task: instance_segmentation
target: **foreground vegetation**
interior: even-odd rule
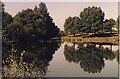
[[[3,79],[5,77],[44,77],[48,71],[49,62],[52,60],[53,56],[53,55],[58,48],[59,48],[59,44],[54,42],[55,43],[51,43],[31,44],[33,43],[26,44],[22,43],[21,45],[15,44],[17,43],[13,44],[4,44],[2,50],[3,48],[2,53],[3,51],[2,55],[2,59],[3,71],[2,75]]]

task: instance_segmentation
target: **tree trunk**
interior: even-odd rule
[[[110,32],[111,34],[112,32],[112,27]]]
[[[74,32],[74,36],[75,38],[75,34]]]

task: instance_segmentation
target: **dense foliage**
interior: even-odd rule
[[[55,52],[59,47],[58,43],[49,43],[33,44],[29,43],[29,45],[27,45],[23,43],[22,45],[19,45],[16,43],[12,44],[3,44],[3,52],[2,56],[3,60],[2,59],[3,63],[2,62],[3,66],[3,77],[17,77],[15,76],[20,77],[44,77],[48,71],[49,62],[52,60],[53,56],[53,55]]]
[[[66,35],[70,34],[81,33],[79,32],[90,33],[101,33],[108,32],[112,32],[112,28],[113,28],[115,24],[115,20],[111,18],[112,19],[107,20],[109,19],[104,20],[105,15],[101,8],[99,7],[91,6],[93,7],[84,8],[82,12],[81,10],[79,17],[69,17],[65,20],[64,27],[64,31]]]
[[[89,7],[84,9],[80,14],[80,19],[81,17],[83,27],[86,27],[83,29],[87,32],[91,32],[95,33],[99,31],[101,28],[103,23],[104,17],[104,12],[100,9],[102,8],[98,7],[92,6],[94,7]]]
[[[74,35],[80,31],[81,25],[81,21],[79,17],[68,17],[65,21],[64,28],[65,34],[74,34]]]
[[[116,22],[116,26],[114,26],[118,29],[116,30],[119,30],[119,25],[120,21],[120,17],[119,15]]]
[[[1,11],[2,15],[1,13],[2,17],[2,28],[4,31],[4,28],[10,24],[11,22],[12,24],[13,19],[11,15],[4,10],[4,6],[6,6],[2,3],[1,2],[2,6],[2,10]]]
[[[33,40],[37,41],[39,38],[39,41],[43,40],[47,40],[54,37],[58,36],[59,32],[59,28],[57,27],[53,21],[52,17],[50,16],[49,15],[46,5],[44,3],[40,3],[38,8],[36,5],[34,9],[35,10],[29,9],[23,10],[17,14],[13,17],[13,22],[10,24],[5,27],[7,28],[4,28],[3,35],[3,40],[6,41],[35,41]],[[5,18],[4,16],[2,17],[6,19],[6,17],[9,18],[6,16]],[[6,21],[8,20],[4,20]]]
[[[115,26],[115,20],[113,19],[108,19],[110,20],[106,19],[103,24],[103,28],[105,32],[112,32],[112,28],[114,24]]]

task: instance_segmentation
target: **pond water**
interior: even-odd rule
[[[97,52],[96,53],[92,52],[88,50],[87,52],[86,50],[88,49],[83,48],[86,52],[86,53],[83,58],[83,60],[82,58],[80,61],[79,56],[83,54],[79,54],[83,52],[78,52],[79,53],[78,54],[73,54],[77,52],[72,51],[75,49],[70,48],[68,52],[65,53],[65,45],[67,45],[71,47],[71,45],[69,44],[64,44],[66,43],[62,44],[58,51],[57,50],[53,56],[53,58],[51,62],[50,60],[49,71],[50,72],[47,72],[46,76],[49,77],[55,77],[53,76],[58,77],[118,77],[118,67],[117,56],[115,58],[115,55],[119,54],[117,53],[118,47],[119,46],[112,46],[112,50],[105,52],[106,54],[106,58],[104,57],[100,59],[97,60]],[[111,49],[109,45],[105,45],[102,47],[107,48]],[[96,58],[93,56],[90,55],[93,53],[95,54],[92,54],[96,56]],[[98,52],[99,53],[105,53],[101,51],[102,52]],[[81,61],[82,61],[84,62],[80,64]],[[93,51],[95,50],[97,49],[93,49]],[[70,51],[71,49],[71,53]],[[70,55],[70,59],[69,57]],[[82,65],[83,63],[83,67]],[[114,52],[111,52],[112,51]],[[98,56],[99,58],[99,55]],[[94,58],[91,58],[92,57]],[[87,58],[89,59],[86,59]]]
[[[101,45],[96,44],[92,44],[76,43],[44,43],[38,44],[38,45],[33,43],[32,45],[28,43],[28,44],[21,45],[23,44],[3,44],[3,76],[6,77],[13,77],[17,76],[22,77],[62,77],[118,77],[118,45],[105,45],[99,44]]]

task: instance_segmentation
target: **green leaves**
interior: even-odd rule
[[[86,32],[90,32],[94,33],[99,32],[100,28],[101,24],[102,25],[104,18],[104,11],[103,13],[100,7],[98,7],[92,6],[94,7],[89,7],[84,9],[80,14],[80,16],[82,23],[83,27],[87,27],[87,31],[83,31]]]
[[[110,20],[106,19],[103,24],[103,28],[105,32],[112,32],[112,28],[115,24],[115,20],[113,19],[108,19]]]
[[[113,19],[111,19],[107,20],[107,18],[104,22],[104,17],[105,15],[101,8],[99,7],[91,6],[93,7],[84,8],[82,12],[81,10],[79,17],[69,17],[65,20],[64,29],[65,33],[68,34],[74,34],[75,36],[75,33],[81,33],[79,32],[87,33],[85,32],[90,33],[99,33],[108,32],[112,32],[113,29],[111,28],[113,28],[115,24],[115,20]],[[118,21],[117,22],[118,24]]]
[[[36,5],[34,9],[29,9],[23,10],[17,14],[15,14],[17,15],[13,17],[13,22],[10,26],[10,29],[9,30],[11,30],[10,32],[5,32],[4,31],[4,36],[5,34],[7,39],[7,37],[9,38],[8,34],[9,35],[11,31],[12,31],[12,34],[13,33],[17,33],[15,34],[13,34],[10,38],[12,38],[11,40],[8,40],[11,41],[13,38],[14,40],[15,41],[21,41],[25,40],[23,41],[37,40],[35,41],[42,40],[48,40],[54,37],[58,36],[59,30],[57,26],[56,27],[51,16],[48,15],[50,14],[46,11],[48,11],[46,5],[44,3],[40,3],[38,8]],[[11,21],[7,15],[7,18],[5,18],[5,24],[8,19],[11,23]],[[12,36],[14,35],[18,34],[19,34],[19,38],[16,36]],[[8,30],[7,28],[6,27],[6,31]],[[9,23],[8,21],[7,23]],[[13,30],[11,29],[15,29]],[[9,25],[8,26],[9,28]],[[18,29],[20,30],[17,30]],[[27,39],[29,40],[26,40]]]
[[[2,29],[4,30],[5,27],[11,23],[12,23],[13,19],[11,15],[6,12],[2,13]]]
[[[96,7],[94,6],[92,7],[85,8],[82,12],[81,10],[80,17],[81,18],[77,17],[69,17],[65,20],[64,29],[65,33],[68,34],[73,34],[83,32],[95,33],[99,32],[102,28],[102,26],[104,18],[104,11],[103,13],[100,7]]]
[[[64,27],[65,33],[66,34],[72,34],[79,33],[80,32],[81,22],[80,18],[78,17],[68,17],[65,21]]]

